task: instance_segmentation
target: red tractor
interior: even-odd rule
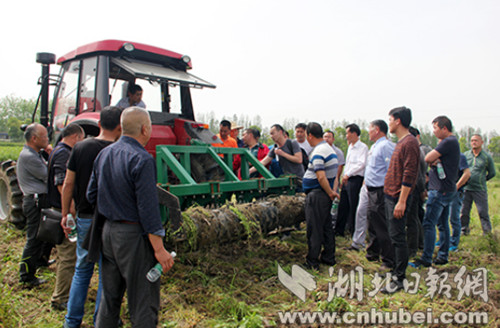
[[[145,149],[157,158],[160,189],[171,192],[179,199],[181,208],[196,204],[222,203],[236,194],[239,200],[250,201],[254,198],[267,195],[269,191],[289,194],[294,192],[291,179],[276,179],[247,152],[241,149],[231,150],[206,146],[221,141],[208,129],[208,125],[197,123],[194,116],[191,88],[216,88],[212,84],[187,72],[192,66],[188,56],[144,44],[115,40],[105,40],[82,46],[57,59],[57,64],[62,65],[59,75],[50,75],[49,66],[55,63],[56,55],[49,53],[37,53],[37,62],[42,64],[41,90],[36,108],[40,107],[40,123],[47,127],[50,136],[56,140],[63,128],[71,122],[77,122],[83,127],[87,135],[94,136],[99,132],[98,123],[99,113],[105,106],[114,105],[127,95],[128,84],[139,84],[143,90],[143,99],[150,113],[153,126],[151,138]],[[0,175],[0,219],[22,227],[25,222],[21,206],[22,194],[17,184],[14,161],[8,161],[1,164]],[[260,181],[240,181],[232,172],[232,156],[242,156],[242,168],[248,171],[248,163],[256,167],[263,177]],[[55,86],[52,107],[49,111],[49,85]],[[243,180],[249,180],[248,173],[243,171]],[[195,143],[200,147],[181,147]],[[161,145],[178,145],[169,147]],[[156,157],[158,149],[161,153]]]

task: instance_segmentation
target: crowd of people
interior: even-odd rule
[[[408,266],[424,267],[447,264],[449,252],[459,249],[460,236],[470,234],[470,213],[472,202],[476,203],[484,235],[491,233],[486,181],[496,175],[492,157],[482,149],[483,141],[480,135],[473,135],[470,141],[471,149],[462,154],[450,118],[438,115],[432,122],[433,131],[439,142],[435,150],[421,143],[418,130],[410,126],[412,118],[411,109],[399,107],[388,112],[388,121],[377,119],[370,122],[368,132],[372,144],[370,148],[360,140],[361,130],[357,124],[348,124],[345,129],[348,147],[346,156],[334,143],[336,135],[314,122],[295,125],[295,139],[291,139],[281,125],[275,124],[270,127],[270,136],[274,144],[270,147],[260,142],[260,131],[253,128],[244,128],[226,120],[221,121],[216,147],[244,147],[276,176],[293,175],[297,177],[296,191],[306,193],[305,207],[307,247],[305,267],[318,270],[321,264],[336,265],[336,236],[352,237],[352,243],[345,251],[359,251],[366,248],[366,258],[370,261],[381,261],[380,270],[395,277],[383,292],[392,293],[402,289]],[[155,161],[144,148],[151,136],[151,122],[149,114],[141,105],[140,90],[131,89],[123,107],[133,103],[139,106],[125,108],[107,107],[100,113],[98,137],[84,139],[84,131],[77,123],[71,123],[62,132],[60,141],[52,151],[46,128],[36,122],[25,129],[26,142],[17,162],[18,181],[23,194],[23,210],[27,219],[26,240],[20,266],[20,282],[29,289],[47,282],[36,276],[37,268],[51,265],[50,254],[54,245],[37,240],[36,236],[41,217],[41,208],[50,208],[61,213],[61,225],[67,237],[74,232],[66,225],[70,214],[76,218],[76,244],[65,238],[56,248],[56,280],[51,302],[54,309],[66,311],[63,327],[80,327],[84,313],[84,307],[95,263],[99,263],[99,282],[94,313],[95,327],[116,327],[120,325],[120,306],[126,290],[132,326],[154,327],[157,323],[160,283],[147,281],[146,274],[158,262],[165,273],[173,266],[173,257],[163,247],[164,230],[161,221],[156,190]],[[236,155],[232,168],[241,178],[241,159]],[[260,176],[255,167],[249,167],[250,178]],[[397,137],[396,144],[387,137],[389,132]],[[49,155],[46,159],[40,154],[43,149]],[[436,244],[436,227],[439,232],[439,240]],[[432,258],[437,245],[437,255]]]
[[[269,152],[266,146],[258,142],[250,144],[243,138],[244,147],[251,149],[265,148],[258,158],[265,166],[275,161],[280,169],[270,169],[275,175],[290,174],[297,176],[297,192],[306,192],[306,203],[305,207],[308,250],[305,263],[306,268],[319,269],[320,264],[335,265],[335,238],[339,236],[349,237],[353,241],[346,251],[359,251],[366,248],[366,258],[370,261],[381,261],[380,273],[391,273],[393,280],[383,292],[392,293],[402,289],[408,265],[417,268],[448,264],[449,251],[458,251],[460,236],[469,234],[470,213],[472,202],[476,203],[484,235],[491,233],[492,227],[488,212],[486,181],[495,176],[495,167],[492,158],[482,147],[483,141],[479,134],[472,135],[470,142],[471,149],[462,154],[450,118],[438,115],[432,122],[433,132],[439,142],[435,149],[421,143],[419,130],[411,126],[412,114],[410,108],[400,107],[389,111],[388,123],[380,118],[369,123],[368,137],[373,143],[370,148],[360,140],[361,130],[357,124],[350,124],[345,127],[345,134],[348,145],[346,157],[334,144],[335,136],[332,131],[324,131],[318,123],[300,123],[295,126],[295,139],[291,140],[281,125],[276,124],[271,127],[270,135],[274,145]],[[222,121],[219,136],[223,142],[223,147],[237,147],[239,126],[228,121]],[[388,138],[388,132],[397,137],[396,144]],[[253,129],[243,131],[244,136],[251,133]],[[437,243],[436,228],[440,232]],[[251,168],[250,173],[255,174],[255,168]],[[437,255],[432,257],[437,246]]]

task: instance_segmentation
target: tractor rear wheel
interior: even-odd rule
[[[10,222],[18,228],[21,229],[25,226],[26,222],[22,209],[22,192],[19,187],[17,179],[15,161],[10,160],[0,163],[0,223]]]

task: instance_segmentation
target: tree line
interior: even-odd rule
[[[25,99],[11,95],[0,98],[0,132],[8,133],[10,139],[14,141],[22,141],[23,137],[23,133],[20,129],[20,125],[32,122],[32,116],[36,103],[36,99]],[[247,115],[237,115],[218,117],[212,112],[207,113],[196,113],[196,120],[208,124],[212,132],[218,133],[220,120],[225,119],[235,122],[240,125],[246,128],[257,128],[262,134],[261,142],[270,145],[274,144],[269,135],[270,126],[265,126],[262,121],[262,118],[258,115],[251,117]],[[487,133],[481,131],[481,129],[468,126],[455,131],[455,133],[460,143],[462,153],[470,148],[469,140],[473,134],[478,134],[482,136],[486,147],[491,154],[497,158],[500,158],[500,135],[495,131]],[[369,123],[365,120],[357,120],[353,122],[349,122],[345,120],[331,120],[327,121],[319,122],[325,131],[333,131],[335,135],[335,145],[340,148],[345,152],[348,146],[345,137],[345,126],[351,123],[355,123],[359,125],[362,132],[360,137],[363,142],[370,146],[373,142],[369,141],[368,132],[368,127]],[[428,126],[415,126],[420,130],[422,142],[434,148],[437,144],[437,139]],[[286,118],[281,122],[275,122],[282,125],[289,134],[291,138],[294,138],[294,126],[302,121],[296,118]],[[38,111],[35,121],[38,121],[39,113]]]
[[[220,121],[224,119],[234,122],[246,128],[256,128],[260,131],[262,136],[260,141],[268,145],[274,144],[269,134],[270,126],[264,126],[262,123],[262,118],[258,115],[251,117],[247,115],[240,115],[234,114],[230,116],[216,117],[213,111],[208,113],[198,113],[196,116],[197,121],[203,122],[209,124],[210,130],[215,133],[218,133]],[[482,131],[481,128],[475,128],[470,126],[466,126],[454,132],[460,143],[461,153],[470,149],[470,138],[475,134],[481,135],[484,141],[484,146],[496,159],[500,159],[500,135],[495,131],[487,133]],[[348,145],[345,135],[345,128],[348,124],[353,123],[358,124],[361,130],[360,140],[369,146],[373,144],[369,139],[368,130],[369,122],[365,120],[356,120],[353,122],[349,122],[345,120],[333,120],[319,122],[325,131],[333,131],[335,135],[335,145],[345,152],[347,151]],[[435,148],[438,142],[429,126],[414,126],[421,132],[421,142]],[[299,122],[308,123],[295,118],[286,118],[281,122],[275,122],[282,125],[284,129],[288,132],[291,138],[295,138],[295,127]],[[391,136],[393,141],[397,141],[396,136]]]

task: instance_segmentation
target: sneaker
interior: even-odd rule
[[[437,258],[432,262],[436,265],[444,265],[448,263],[448,260],[441,258]]]
[[[36,266],[37,268],[48,267],[55,263],[57,261],[54,259],[46,261],[41,260],[40,262],[36,263]]]
[[[450,252],[456,252],[458,249],[458,247],[456,246],[451,246],[449,249]]]
[[[401,283],[398,281],[396,281],[392,280],[389,284],[388,286],[383,287],[380,291],[384,294],[393,294],[403,289],[404,287],[403,283]]]
[[[422,259],[418,259],[414,261],[409,263],[410,266],[414,268],[426,267],[430,267],[431,265],[431,263],[420,260]]]
[[[35,287],[37,287],[47,282],[47,280],[39,278],[34,278],[34,279],[27,281],[21,281],[22,287],[27,289],[31,289]]]

